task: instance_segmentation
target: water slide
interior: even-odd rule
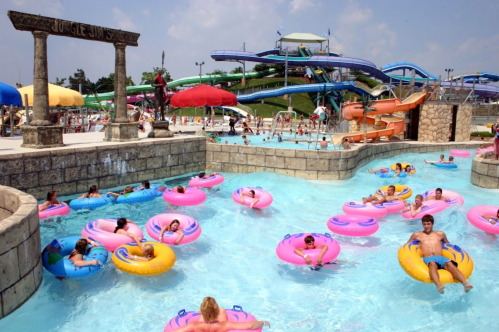
[[[401,62],[388,65],[379,69],[371,62],[360,59],[347,57],[329,56],[291,57],[288,56],[288,66],[325,67],[347,68],[360,70],[367,73],[383,82],[388,83],[391,79],[393,84],[401,81],[406,84],[411,81],[411,77],[397,76],[388,74],[389,72],[406,68],[406,69],[415,70],[419,75],[427,77],[414,78],[417,85],[424,85],[427,79],[439,79],[435,76],[430,74],[418,66],[407,62]],[[264,63],[268,63],[285,64],[286,59],[285,56],[276,55],[272,54],[264,56],[259,56],[255,53],[244,51],[216,50],[211,53],[211,57],[217,61],[250,61]],[[487,98],[499,98],[499,87],[482,84],[475,84],[475,94],[480,97]],[[474,88],[472,83],[464,83],[464,87],[468,89]],[[497,74],[488,73],[483,76],[493,78]],[[443,88],[448,86],[442,84]],[[496,76],[499,80],[499,75]]]
[[[388,99],[376,101],[372,107],[377,109],[375,111],[369,112],[365,122],[369,125],[374,125],[376,121],[376,116],[381,114],[380,124],[384,129],[372,129],[367,131],[367,139],[375,139],[383,137],[390,137],[403,131],[405,126],[405,118],[390,116],[382,116],[385,115],[390,115],[396,112],[406,112],[414,108],[423,103],[426,93],[424,92],[418,92],[413,94],[403,101],[399,99]],[[349,103],[344,106],[342,110],[343,116],[348,121],[355,119],[361,123],[364,121],[363,109],[360,103]],[[345,137],[351,138],[354,142],[358,142],[364,140],[364,131],[350,132],[352,133],[338,134],[334,135],[332,139],[335,144],[339,144],[343,141]]]
[[[201,81],[204,83],[208,83],[215,79],[219,83],[229,81],[241,80],[244,74],[240,73],[238,74],[205,75],[201,76]],[[168,88],[173,88],[184,85],[200,83],[200,76],[191,76],[168,82]],[[147,92],[154,91],[154,87],[149,84],[145,85],[129,86],[127,88],[127,94]],[[245,75],[246,79],[259,78],[274,74],[276,70],[271,68],[270,70],[258,72],[247,72]],[[114,98],[114,92],[109,92],[96,95],[100,101],[115,99]],[[90,95],[84,98],[85,105],[96,101],[95,96]]]

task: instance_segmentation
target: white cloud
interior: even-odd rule
[[[136,25],[131,17],[119,9],[117,8],[113,8],[112,11],[113,15],[113,19],[114,19],[119,29],[133,32],[138,30]]]
[[[23,10],[29,13],[44,15],[54,17],[60,17],[64,12],[64,7],[60,1],[48,0],[12,0],[12,2],[16,8],[16,9]]]
[[[306,9],[307,8],[314,7],[318,6],[318,3],[312,0],[292,0],[289,5],[289,9],[292,14],[294,14]]]

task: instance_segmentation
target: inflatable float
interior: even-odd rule
[[[361,215],[347,214],[349,215],[337,215],[330,218],[327,224],[328,229],[336,234],[357,237],[369,236],[377,232],[379,228],[379,225],[376,219],[367,216]]]
[[[410,170],[409,174],[415,174],[417,171],[414,165],[412,164],[405,163],[401,163],[403,171],[404,170],[405,170],[407,166],[410,166],[411,168],[411,172]],[[391,170],[395,171],[396,169],[396,163],[395,163],[390,166],[390,167]]]
[[[401,198],[401,199],[405,199],[409,198],[412,194],[412,189],[409,187],[405,185],[394,185],[395,189],[395,195]],[[376,197],[377,196],[384,196],[387,192],[389,186],[384,186],[380,188],[375,192]]]
[[[135,242],[131,243],[125,244],[117,248],[113,254],[112,259],[117,268],[126,273],[142,276],[152,276],[164,273],[172,268],[176,261],[176,256],[172,249],[167,246],[166,245],[154,242],[143,242],[144,245],[149,244],[154,247],[154,257],[152,260],[148,261],[137,260],[134,255],[143,256],[142,251]]]
[[[57,216],[63,216],[67,215],[70,211],[69,207],[66,203],[62,203],[56,206],[52,204],[48,206],[48,208],[42,211],[39,211],[39,218],[45,218]],[[39,203],[38,208],[39,208],[43,205]]]
[[[163,194],[163,199],[169,203],[174,205],[183,206],[190,206],[197,205],[203,203],[206,199],[206,193],[200,189],[187,186],[184,193],[178,193],[177,188],[169,189],[165,190]]]
[[[388,212],[386,208],[382,204],[378,204],[374,205],[371,203],[367,203],[365,204],[361,201],[352,201],[344,203],[342,209],[346,214],[363,215],[375,218],[385,217]]]
[[[448,205],[459,204],[464,205],[464,200],[462,196],[458,193],[453,191],[447,190],[443,190],[442,192],[442,196],[449,199],[445,201]],[[422,195],[424,199],[435,195],[435,190],[431,190],[427,191]]]
[[[470,223],[477,228],[485,232],[493,234],[499,234],[499,218],[495,217],[495,224],[491,224],[490,221],[484,218],[483,215],[493,216],[497,216],[497,212],[499,209],[499,207],[495,206],[485,205],[477,206],[470,209],[467,214],[467,218]]]
[[[450,153],[450,155],[458,157],[469,157],[471,154],[471,152],[464,150],[451,150]]]
[[[242,205],[249,206],[253,203],[254,199],[247,196],[243,196],[245,201],[243,205],[240,195],[242,193],[247,195],[251,189],[255,192],[255,198],[257,198],[260,200],[252,207],[257,208],[263,208],[267,207],[271,205],[273,201],[272,195],[268,192],[260,188],[256,187],[243,187],[245,188],[240,188],[234,191],[232,195],[233,200],[237,203]]]
[[[192,177],[189,182],[189,186],[194,187],[203,187],[207,188],[215,186],[220,184],[224,182],[224,177],[221,175],[213,175],[213,176],[206,178],[202,178],[200,179],[197,175],[196,177]]]
[[[91,221],[85,225],[81,233],[83,237],[87,237],[102,243],[107,250],[111,251],[115,251],[117,247],[129,242],[133,241],[133,239],[125,235],[113,233],[117,225],[117,219],[111,219],[107,218],[105,219],[99,219]],[[142,230],[135,224],[127,223],[124,228],[124,230],[142,238],[144,237]]]
[[[86,209],[92,210],[106,205],[111,203],[115,200],[109,197],[95,197],[93,198],[80,198],[74,199],[70,202],[69,207],[75,210]]]
[[[413,217],[410,210],[402,213],[402,216],[407,219],[419,219],[423,217],[424,215],[429,214],[433,215],[444,210],[450,206],[444,201],[441,201],[431,200],[429,201],[423,202],[423,207],[422,207],[420,212]]]
[[[186,244],[194,241],[201,235],[201,228],[198,222],[193,218],[182,214],[172,213],[165,214],[159,214],[149,219],[146,225],[146,232],[155,240],[159,241],[159,237],[162,227],[167,226],[175,219],[179,220],[180,223],[179,228],[184,234],[183,239],[179,243],[179,245]],[[179,236],[180,235],[174,232],[165,231],[162,238],[161,242],[170,245],[174,245]]]
[[[332,238],[329,234],[309,233],[299,233],[301,234],[290,235],[286,235],[283,240],[279,242],[276,251],[278,257],[282,260],[289,263],[297,265],[306,265],[306,260],[293,251],[298,248],[305,248],[304,238],[309,235],[311,235],[315,238],[314,245],[327,245],[328,249],[322,258],[322,263],[324,264],[333,261],[340,254],[340,247],[337,241]],[[309,250],[305,249],[302,252],[310,257],[313,265],[317,265],[317,257],[323,249],[313,249]]]

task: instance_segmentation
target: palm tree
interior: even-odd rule
[[[103,112],[107,115],[107,111],[106,110],[101,103],[98,98],[98,93],[103,92],[103,89],[108,85],[106,84],[102,84],[98,85],[95,83],[90,82],[86,84],[88,91],[87,98],[89,95],[93,95],[100,106]]]
[[[357,106],[353,108],[359,109],[363,109],[364,123],[364,144],[367,144],[367,126],[366,122],[367,118],[367,113],[371,113],[377,109],[373,107],[372,107],[376,101],[370,99],[372,98],[368,95],[362,95],[361,98],[361,103],[360,101],[361,106]]]

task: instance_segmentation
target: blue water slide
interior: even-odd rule
[[[254,54],[259,57],[270,55],[276,55],[280,53],[280,49],[278,48],[273,48],[275,49],[268,50]]]
[[[237,98],[239,103],[249,102],[260,99],[277,97],[282,96],[287,94],[304,93],[325,91],[331,90],[335,91],[344,90],[348,90],[359,94],[360,95],[366,95],[369,93],[364,90],[356,86],[356,82],[342,82],[338,83],[307,84],[291,86],[281,88],[273,90],[269,90],[261,91],[250,94],[242,95],[238,95]]]
[[[406,62],[394,62],[396,63],[389,64],[382,67],[382,71],[385,73],[389,73],[394,71],[407,69],[410,70],[415,70],[416,74],[417,74],[423,78],[437,79],[438,81],[438,77],[431,74],[426,71],[420,67],[412,63]]]
[[[483,84],[474,84],[475,95],[479,96],[483,98],[488,98],[495,99],[499,98],[499,87],[491,85]],[[454,89],[461,88],[461,83],[451,82],[441,82],[440,85],[444,88],[450,90],[450,88]],[[463,87],[467,89],[473,89],[473,83],[463,83]]]

